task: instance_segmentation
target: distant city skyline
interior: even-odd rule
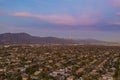
[[[9,33],[7,32],[14,33],[18,33],[23,32],[28,33],[34,36],[38,36],[45,37],[49,36],[58,37],[68,38],[81,39],[94,39],[108,41],[116,42],[120,42],[120,0],[0,0],[0,34],[5,33]]]

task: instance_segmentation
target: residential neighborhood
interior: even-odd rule
[[[44,45],[33,44],[35,45],[29,44],[31,45],[1,45],[0,48],[0,80],[120,80],[120,47],[116,46],[108,46],[86,45],[58,45],[60,44],[52,45]]]

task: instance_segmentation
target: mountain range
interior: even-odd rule
[[[0,34],[0,44],[85,44],[100,43],[106,43],[108,42],[93,39],[76,39],[78,40],[72,39],[59,38],[55,37],[41,37],[33,36],[29,34],[25,33],[2,33],[4,34]]]

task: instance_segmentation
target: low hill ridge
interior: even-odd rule
[[[4,34],[0,34],[0,44],[72,44],[85,43],[89,43],[87,44],[92,43],[106,43],[108,42],[93,39],[80,39],[76,40],[72,39],[68,39],[53,37],[41,37],[33,36],[29,34],[25,33],[2,33]]]

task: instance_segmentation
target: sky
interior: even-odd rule
[[[25,32],[35,36],[39,36],[44,37],[51,36],[55,37],[81,39],[96,39],[100,40],[116,42],[120,42],[120,0],[0,0],[0,34],[4,33],[8,33],[8,32],[12,33],[16,33]]]

